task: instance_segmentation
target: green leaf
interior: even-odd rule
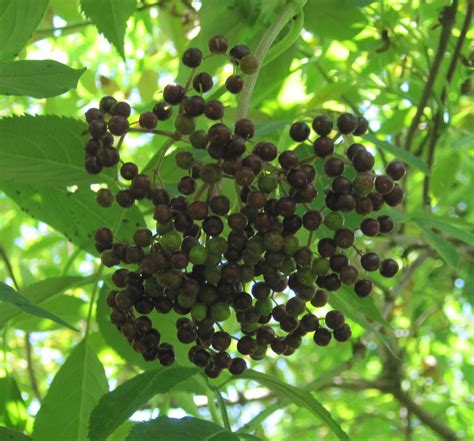
[[[0,60],[11,60],[17,55],[26,44],[40,21],[45,11],[48,4],[48,0],[0,0],[0,40],[2,43],[0,46]]]
[[[458,152],[454,152],[450,151],[449,154],[445,154],[442,158],[438,159],[434,165],[431,178],[431,191],[438,199],[444,195],[451,191],[453,185],[456,181],[456,175],[461,163],[461,154]]]
[[[118,427],[132,415],[135,411],[139,409],[157,394],[167,392],[177,384],[189,378],[199,371],[195,368],[173,367],[151,370],[143,373],[122,384],[113,391],[103,396],[94,410],[91,415],[89,427],[89,433],[90,441],[103,441]]]
[[[472,232],[472,225],[469,225],[463,222],[459,222],[455,219],[452,220],[448,219],[442,219],[433,215],[426,215],[422,216],[412,216],[411,219],[414,223],[421,227],[426,226],[437,229],[469,245],[474,246],[474,235]],[[461,225],[466,228],[465,230],[455,225]]]
[[[28,436],[18,431],[4,427],[0,427],[0,441],[32,441],[32,439]]]
[[[104,369],[98,358],[86,339],[77,346],[69,356],[55,377],[37,415],[32,438],[36,441],[63,441],[67,440],[82,441],[88,441],[87,433],[90,414],[98,402],[100,397],[108,391],[108,384]]]
[[[16,306],[20,310],[33,315],[40,317],[46,318],[54,321],[61,325],[73,330],[79,331],[73,327],[59,317],[30,302],[28,299],[16,291],[11,287],[0,281],[0,301],[6,302]]]
[[[131,430],[125,441],[141,441],[145,440],[162,441],[238,441],[240,437],[213,423],[192,417],[187,417],[179,419],[163,416],[147,422],[136,424]]]
[[[75,119],[56,116],[25,116],[0,119],[0,132],[2,136],[2,143],[0,143],[0,162],[2,166],[2,180],[24,184],[65,186],[97,182],[98,178],[93,178],[84,170],[84,144],[85,138],[80,135],[86,128],[85,124]],[[106,180],[110,182],[114,179],[110,175],[104,175]]]
[[[73,69],[63,64],[53,60],[23,60],[11,62],[0,62],[0,94],[6,95],[27,96],[35,98],[45,98],[60,95],[76,87],[79,79],[86,69]]]
[[[88,303],[78,297],[69,295],[61,295],[47,300],[44,302],[43,307],[50,312],[59,316],[72,325],[77,326],[78,322],[87,316]],[[15,329],[19,329],[28,332],[48,332],[62,329],[59,325],[54,322],[27,315],[23,313],[18,316],[18,318],[13,321],[11,326]]]
[[[14,429],[21,430],[25,429],[28,418],[28,414],[25,402],[22,397],[16,381],[13,377],[10,376],[6,377],[0,378],[0,423]],[[0,440],[2,439],[0,432]]]
[[[425,162],[424,162],[418,157],[409,152],[390,143],[386,141],[380,140],[370,133],[368,133],[363,137],[377,146],[377,147],[390,153],[399,159],[403,160],[406,163],[416,168],[426,174],[430,174],[430,172]]]
[[[94,246],[93,236],[96,229],[104,226],[108,226],[117,232],[116,237],[124,240],[130,238],[137,227],[144,225],[144,220],[137,207],[123,209],[114,204],[111,208],[103,208],[97,205],[94,192],[87,188],[80,188],[74,193],[59,187],[25,185],[0,180],[0,188],[28,214],[33,217],[46,223],[63,234],[72,242],[82,249],[94,255],[98,254]]]
[[[329,412],[317,401],[311,393],[290,385],[284,383],[274,377],[249,369],[243,373],[241,377],[256,381],[266,387],[285,400],[289,400],[300,406],[305,408],[321,420],[326,423],[339,440],[349,440],[348,436],[331,416]]]
[[[31,302],[38,306],[43,306],[48,300],[52,299],[58,295],[74,286],[78,286],[91,280],[88,278],[76,276],[67,276],[65,277],[57,277],[44,280],[29,285],[22,289],[23,295]],[[0,310],[0,327],[10,320],[24,317],[24,313],[13,305],[4,305]]]
[[[454,269],[459,269],[460,257],[455,246],[439,234],[427,228],[420,227],[427,242],[433,250],[437,252],[442,259],[447,263]]]
[[[358,7],[350,0],[309,0],[304,8],[305,20],[305,28],[318,36],[325,37],[337,40],[348,40],[353,38],[363,30],[367,23],[367,20]]]
[[[91,19],[101,33],[114,45],[121,56],[125,59],[124,46],[124,38],[127,22],[136,9],[136,0],[81,0],[81,5],[85,15]]]

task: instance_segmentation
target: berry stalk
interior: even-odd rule
[[[296,1],[292,1],[284,8],[271,26],[267,30],[262,37],[255,52],[255,57],[258,62],[258,67],[255,73],[248,76],[248,80],[246,81],[242,90],[236,113],[236,120],[242,119],[247,117],[250,102],[260,69],[264,60],[274,41],[288,22],[296,15],[304,14],[303,13],[302,9],[306,2],[306,0],[298,0]]]

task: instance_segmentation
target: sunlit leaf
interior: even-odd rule
[[[16,380],[11,376],[0,378],[0,423],[16,430],[24,430],[26,426],[28,418],[27,406],[22,397]],[[2,435],[0,431],[0,441]]]
[[[136,0],[123,0],[119,1],[113,0],[81,0],[81,6],[86,16],[90,18],[97,27],[100,32],[114,45],[121,56],[125,59],[124,46],[124,37],[126,30],[127,21],[134,12],[136,8]]]
[[[213,423],[195,418],[187,417],[180,419],[170,418],[163,416],[147,422],[137,424],[131,430],[125,441],[141,441],[145,439],[152,439],[155,441],[167,441],[171,440],[176,441],[238,441],[240,437]]]
[[[65,327],[77,331],[74,327],[70,325],[61,318],[29,301],[28,299],[8,285],[0,281],[0,301],[8,303],[20,310],[26,313],[51,320],[52,320]]]
[[[2,43],[0,46],[0,60],[11,60],[16,56],[28,41],[41,19],[45,11],[49,0],[0,0],[0,40]]]
[[[84,73],[85,69],[76,70],[54,60],[23,60],[11,62],[0,62],[0,94],[7,95],[28,96],[36,98],[43,98],[56,96],[64,93],[71,89],[76,88],[80,76]]]
[[[100,397],[108,391],[108,385],[104,369],[97,356],[86,339],[79,344],[69,356],[55,377],[36,417],[33,435],[34,441],[63,441],[67,440],[88,441],[88,423],[91,412],[98,402]]]
[[[194,368],[176,367],[169,367],[147,371],[137,376],[120,385],[116,389],[102,397],[91,415],[89,429],[89,433],[90,441],[100,441],[104,440],[136,411],[155,395],[167,392],[177,384],[189,378],[197,373],[198,369]]]

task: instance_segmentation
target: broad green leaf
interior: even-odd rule
[[[31,302],[25,297],[19,293],[11,287],[0,281],[0,301],[8,303],[14,306],[20,310],[30,314],[52,320],[63,326],[73,330],[78,331],[66,322],[61,318],[38,306]]]
[[[390,153],[399,159],[412,166],[416,168],[426,174],[430,174],[430,172],[425,162],[424,162],[418,157],[409,152],[390,143],[386,141],[381,140],[377,138],[372,134],[368,133],[363,137],[374,144],[379,148]]]
[[[0,94],[6,95],[27,96],[35,98],[44,98],[56,96],[65,93],[69,90],[77,87],[77,83],[80,77],[85,71],[85,69],[73,69],[63,64],[53,60],[23,60],[11,62],[0,62]]]
[[[187,417],[179,419],[162,416],[150,421],[137,424],[132,428],[125,441],[142,441],[148,439],[156,441],[236,441],[240,440],[238,436],[215,424],[207,421],[191,417]]]
[[[0,427],[0,441],[32,441],[32,439],[28,436],[21,432],[8,428],[4,427]]]
[[[92,254],[96,255],[93,237],[95,230],[100,227],[108,226],[117,232],[116,237],[122,240],[130,240],[136,228],[144,224],[143,218],[137,207],[123,209],[115,205],[109,208],[103,208],[97,205],[95,198],[95,193],[88,188],[80,188],[73,193],[64,188],[47,186],[39,186],[15,184],[5,181],[0,181],[0,188],[27,213],[31,216],[49,225],[66,236],[69,240],[82,249]]]
[[[419,226],[426,226],[434,228],[444,232],[453,237],[459,240],[472,246],[474,246],[474,234],[470,231],[472,231],[472,225],[464,224],[466,231],[456,225],[462,225],[462,223],[457,223],[453,218],[452,222],[448,219],[442,219],[433,215],[425,215],[423,216],[414,216],[410,219]]]
[[[350,0],[309,0],[304,8],[305,22],[305,28],[318,36],[331,38],[337,40],[347,40],[351,39],[364,29],[367,24],[367,20],[358,7]]]
[[[144,69],[141,74],[140,80],[138,82],[137,86],[143,103],[147,103],[153,101],[153,96],[157,89],[158,83],[158,75],[155,70],[148,69]]]
[[[28,419],[29,418],[26,405],[22,397],[16,381],[13,377],[9,376],[7,377],[0,378],[0,423],[16,430],[24,430]],[[0,432],[0,440],[2,439]]]
[[[103,367],[87,340],[83,340],[71,353],[55,377],[36,417],[33,435],[34,441],[88,441],[87,431],[90,414],[98,402],[100,397],[108,391],[108,384]]]
[[[301,407],[305,408],[325,423],[337,437],[340,440],[349,440],[348,436],[330,414],[314,397],[311,393],[293,386],[284,383],[275,377],[271,376],[249,369],[243,373],[241,377],[256,381],[271,390],[277,395],[284,399],[289,400]]]
[[[127,22],[136,9],[136,0],[81,0],[82,9],[86,16],[90,18],[99,30],[116,48],[119,54],[125,59],[124,46],[124,38]]]
[[[438,159],[434,165],[431,178],[431,190],[432,194],[439,198],[448,193],[456,181],[456,175],[461,163],[461,154],[458,152],[451,152],[450,150],[449,154],[445,154],[442,158]]]
[[[80,135],[86,128],[85,124],[75,119],[56,116],[35,116],[25,115],[25,116],[0,119],[0,132],[2,136],[2,141],[0,145],[0,162],[2,166],[2,174],[0,179],[20,184],[49,185],[65,186],[96,182],[98,177],[91,179],[90,175],[84,170],[84,143],[86,138]],[[113,181],[111,175],[104,174],[104,180]]]
[[[50,312],[59,316],[72,325],[77,326],[79,321],[87,316],[88,303],[78,297],[67,295],[62,295],[47,300],[43,303],[43,307]],[[62,329],[59,325],[54,322],[27,315],[23,313],[19,315],[17,319],[13,320],[11,326],[15,329],[19,329],[28,332],[47,332]]]
[[[53,298],[59,294],[75,286],[78,286],[90,280],[88,278],[76,276],[66,276],[64,277],[57,277],[44,280],[29,285],[22,289],[23,295],[31,302],[39,306],[43,306],[48,300]],[[3,326],[7,321],[18,318],[24,317],[24,314],[14,306],[10,305],[3,305],[0,311],[0,326]]]
[[[167,367],[148,371],[143,373],[120,385],[113,391],[103,396],[93,411],[91,415],[89,427],[89,433],[90,441],[103,441],[118,427],[132,415],[135,411],[139,409],[157,394],[167,392],[177,384],[189,378],[198,372],[198,368],[172,367]]]
[[[0,46],[0,60],[10,60],[14,58],[27,43],[41,19],[45,11],[49,0],[0,0],[0,40],[2,43]]]
[[[450,242],[440,235],[427,228],[420,227],[426,240],[432,249],[438,253],[440,257],[454,269],[459,269],[460,257],[457,250],[455,246],[450,243]]]

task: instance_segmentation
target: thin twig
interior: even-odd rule
[[[31,342],[30,341],[30,335],[27,331],[25,334],[25,343],[27,363],[28,373],[31,385],[31,387],[39,402],[42,402],[42,397],[36,377],[35,372]]]
[[[465,39],[470,26],[474,8],[472,0],[468,3],[467,12],[462,27],[461,32],[458,38],[455,49],[453,53],[441,94],[437,111],[433,119],[434,121],[429,144],[427,161],[427,165],[430,171],[434,161],[436,145],[441,135],[441,127],[443,124],[443,119],[442,117],[448,94],[448,89],[452,81]],[[431,178],[430,174],[426,174],[424,179],[423,188],[423,205],[427,211],[431,211],[431,200],[429,194],[430,190]]]
[[[416,113],[407,132],[405,140],[405,149],[409,151],[411,148],[414,137],[428,101],[431,96],[436,78],[439,72],[442,61],[447,48],[452,29],[455,22],[455,18],[458,4],[458,0],[453,0],[451,6],[443,8],[443,15],[441,20],[442,28],[436,53],[432,64],[429,69],[429,74],[420,100],[417,107]]]
[[[6,253],[4,248],[0,244],[0,255],[2,258],[4,262],[6,269],[7,273],[12,280],[14,286],[17,291],[20,291],[20,288],[14,273],[13,270],[11,263]]]

